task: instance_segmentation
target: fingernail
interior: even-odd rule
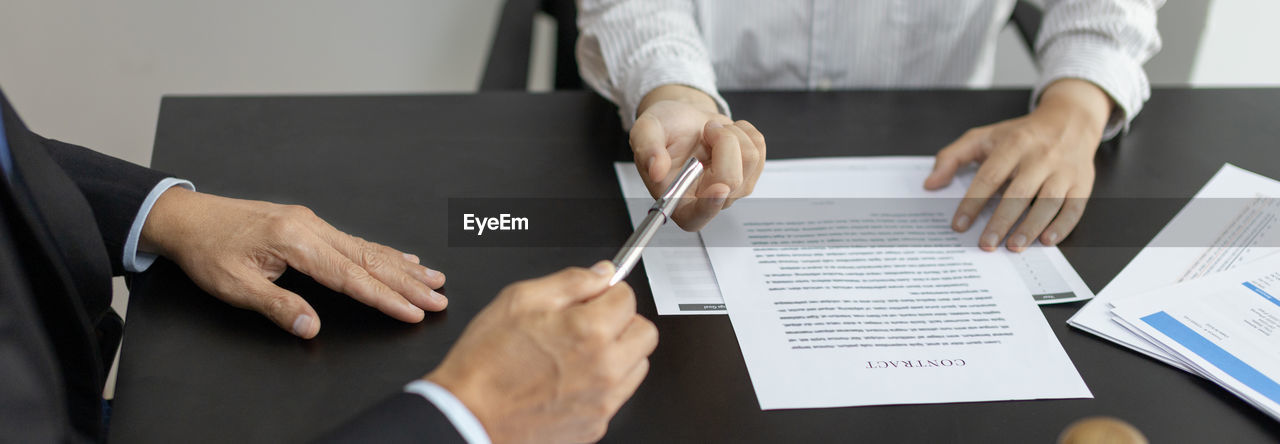
[[[1025,247],[1027,244],[1027,237],[1022,234],[1015,234],[1010,240],[1012,245],[1016,247]]]
[[[955,222],[955,226],[960,230],[965,230],[969,227],[970,221],[969,216],[963,214],[956,217]]]
[[[1058,234],[1054,232],[1050,232],[1047,237],[1049,247],[1050,246],[1055,245],[1058,239]]]
[[[404,304],[413,314],[418,315],[425,316],[425,311],[421,308],[415,305],[411,301],[404,299]]]
[[[709,128],[716,129],[723,128],[723,124],[717,121],[710,121],[708,125]]]
[[[994,248],[999,241],[998,236],[994,233],[986,233],[981,237],[980,244],[981,247]]]
[[[444,275],[440,272],[429,268],[424,268],[426,277],[431,280],[435,280],[440,278]]]
[[[416,264],[420,264],[420,258],[417,256],[412,254],[406,253],[404,253],[403,256],[405,260],[412,262]]]
[[[292,326],[292,332],[297,336],[302,337],[309,331],[312,320],[311,316],[304,314],[298,316]]]
[[[611,275],[614,269],[614,267],[612,263],[608,261],[600,261],[590,267],[591,271],[602,276]]]
[[[447,299],[444,295],[433,290],[430,293],[430,298],[434,301],[438,303],[447,301]]]

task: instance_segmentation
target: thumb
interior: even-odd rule
[[[250,290],[253,294],[248,295],[251,301],[249,307],[265,316],[281,328],[303,339],[310,339],[317,335],[320,327],[320,321],[314,309],[302,298],[298,295],[282,288],[264,278],[251,285]]]
[[[985,133],[970,130],[937,153],[933,170],[923,183],[926,190],[934,190],[942,188],[950,184],[959,168],[972,162],[979,160],[980,152],[980,142]]]

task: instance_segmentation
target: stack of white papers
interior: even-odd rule
[[[1272,293],[1280,295],[1280,255],[1272,255],[1249,264],[1224,272],[1116,301],[1112,312],[1118,322],[1177,360],[1183,367],[1220,385],[1280,421],[1280,341],[1280,300]]]
[[[1280,224],[1274,223],[1280,209],[1275,208],[1280,191],[1280,183],[1226,163],[1193,198],[1103,290],[1067,322],[1073,326],[1120,344],[1182,369],[1188,370],[1181,361],[1113,320],[1110,310],[1114,301],[1189,280],[1228,270],[1280,251]]]
[[[1022,253],[980,251],[975,245],[988,216],[979,217],[967,234],[950,230],[950,217],[967,187],[972,171],[941,191],[926,192],[921,187],[932,166],[932,157],[885,157],[769,161],[751,199],[742,200],[716,218],[700,233],[684,233],[669,223],[644,253],[645,266],[660,314],[729,313],[762,409],[1092,397],[1035,303],[1086,299],[1093,296],[1056,248],[1035,246]],[[641,219],[652,201],[631,164],[618,164],[618,172],[634,223]]]
[[[1271,295],[1280,293],[1280,255],[1272,254],[1280,250],[1280,182],[1249,172],[1227,163],[1098,296],[1067,321],[1072,325],[1217,383],[1280,420],[1280,386],[1276,381],[1280,376],[1280,303]]]

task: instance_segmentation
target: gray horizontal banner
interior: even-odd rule
[[[963,199],[748,198],[739,200],[720,214],[742,222],[734,228],[743,230],[740,236],[721,236],[743,240],[728,245],[704,244],[705,240],[668,223],[651,242],[650,248],[744,247],[773,248],[927,247],[932,248],[969,247],[951,227],[952,220]],[[1151,247],[1192,247],[1255,248],[1280,247],[1280,198],[1105,198],[1083,201],[1010,199],[987,201],[986,212],[1004,211],[996,206],[1014,204],[1022,220],[1051,220],[1069,213],[1057,210],[1085,204],[1082,221],[1061,244],[1073,247],[1145,247],[1177,213],[1185,220],[1177,229],[1166,229]],[[645,199],[525,198],[450,198],[448,205],[449,247],[618,247],[633,230],[628,205],[642,215],[654,201]],[[980,223],[969,230],[985,229]]]

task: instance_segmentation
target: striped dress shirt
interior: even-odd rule
[[[711,96],[727,115],[730,109],[718,91],[740,89],[803,90],[955,87],[980,88],[989,86],[993,76],[996,40],[1011,15],[1015,0],[578,0],[580,37],[575,50],[583,80],[617,106],[628,129],[634,121],[636,108],[645,95],[661,85],[678,84],[697,88]],[[1165,0],[1045,0],[1044,17],[1035,46],[1035,57],[1041,73],[1032,94],[1032,109],[1045,86],[1064,78],[1080,78],[1101,87],[1117,104],[1104,134],[1109,139],[1124,129],[1149,96],[1150,88],[1142,66],[1162,45],[1156,27],[1156,12]]]

